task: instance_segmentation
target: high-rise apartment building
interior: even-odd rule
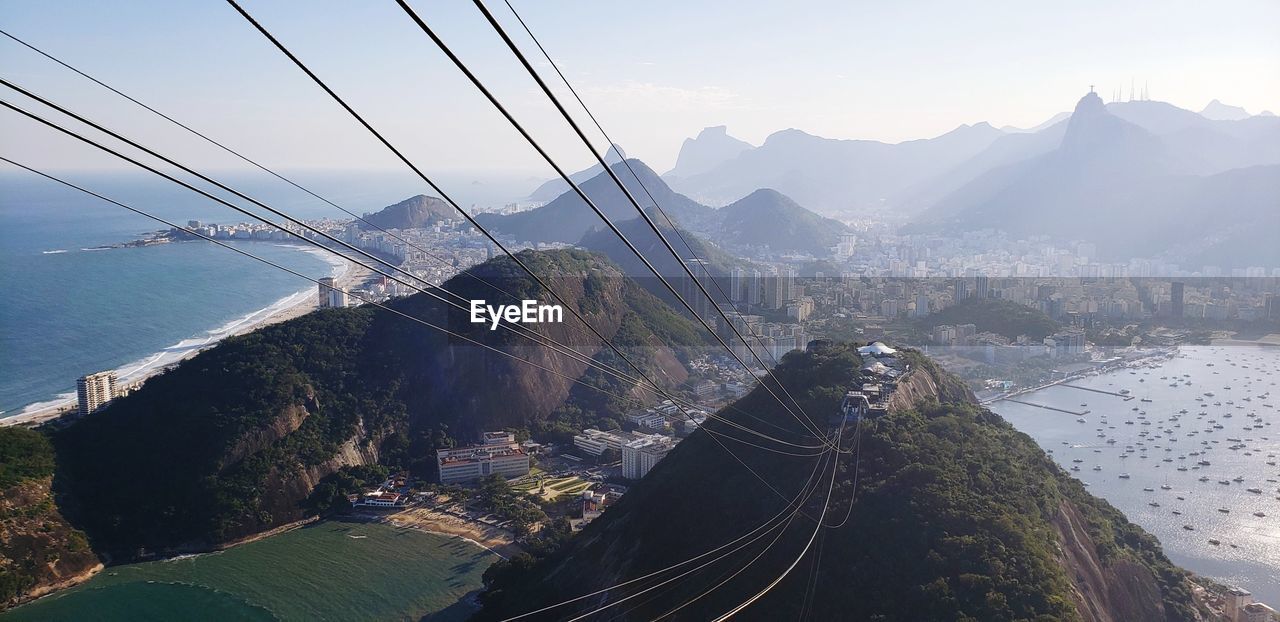
[[[758,270],[753,269],[750,276],[747,284],[746,301],[749,305],[760,305],[764,297],[764,275]]]
[[[796,298],[798,294],[795,281],[796,275],[796,271],[789,267],[782,270],[779,276],[780,281],[779,288],[780,300],[781,304],[776,308],[780,308],[788,301]]]
[[[676,446],[676,439],[667,436],[656,434],[650,435],[641,435],[636,439],[622,445],[623,477],[630,479],[641,479],[664,457]]]
[[[117,374],[113,371],[107,371],[83,376],[77,379],[78,412],[82,416],[90,414],[115,398],[119,395]]]
[[[985,299],[989,297],[989,278],[986,276],[977,276],[975,280],[975,288],[974,297],[981,299]]]
[[[735,302],[741,302],[747,300],[746,283],[746,275],[745,270],[741,267],[733,267],[731,274],[729,294],[731,300]]]
[[[319,279],[318,292],[318,303],[320,308],[340,308],[348,306],[348,297],[346,292],[336,287],[336,280],[332,277],[324,277]]]
[[[1185,313],[1184,300],[1184,282],[1172,282],[1170,290],[1170,301],[1171,299],[1170,313],[1173,318],[1183,318]]]
[[[928,316],[930,313],[930,304],[928,296],[922,293],[916,295],[915,299],[914,316],[919,318]]]

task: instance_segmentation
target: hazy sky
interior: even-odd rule
[[[896,141],[937,135],[964,123],[1031,126],[1071,107],[1092,83],[1106,99],[1116,88],[1147,83],[1152,97],[1199,111],[1212,97],[1255,112],[1280,109],[1280,3],[1269,0],[1206,3],[1201,1],[953,2],[749,2],[512,0],[613,135],[628,152],[663,172],[672,166],[681,141],[709,125],[727,124],[731,134],[757,144],[774,131],[791,127],[828,137]],[[131,2],[7,0],[0,7],[2,28],[270,165],[282,168],[389,169],[399,165],[224,2],[176,0]],[[391,0],[305,2],[245,0],[245,6],[331,85],[428,169],[442,171],[514,171],[541,178],[551,173]],[[582,168],[590,159],[468,0],[417,0],[418,10],[570,169]],[[235,167],[231,160],[7,39],[0,38],[0,63],[7,78],[200,166]],[[101,168],[112,162],[6,111],[0,114],[0,152],[44,167]],[[490,9],[521,34],[500,0],[487,0]],[[18,95],[1,88],[7,101],[29,104]]]

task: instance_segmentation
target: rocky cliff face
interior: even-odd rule
[[[1073,503],[1063,500],[1052,520],[1059,542],[1058,559],[1065,569],[1072,583],[1072,598],[1081,617],[1085,622],[1123,622],[1133,620],[1167,620],[1168,616],[1163,605],[1160,588],[1153,573],[1146,567],[1130,559],[1118,559],[1108,563],[1101,558],[1098,546],[1089,534],[1087,522]]]
[[[894,393],[890,396],[889,405],[891,410],[908,410],[930,400],[941,402],[977,404],[976,396],[962,383],[940,381],[936,369],[913,370],[899,383]]]

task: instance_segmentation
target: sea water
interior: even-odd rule
[[[179,358],[184,351],[212,342],[272,307],[282,306],[315,289],[311,283],[202,240],[134,248],[100,248],[133,239],[164,226],[71,190],[6,180],[0,204],[0,282],[4,289],[0,309],[0,409],[5,417],[72,392],[78,375],[120,368],[125,381]],[[239,242],[238,247],[312,277],[328,276],[337,270],[333,263],[296,245],[267,242]],[[191,219],[220,217],[222,223],[235,220],[203,204],[165,201],[171,197],[161,195],[161,199],[142,197],[132,202],[184,224]]]
[[[130,241],[165,226],[82,193],[10,168],[0,171],[0,357],[0,417],[10,416],[72,394],[76,376],[118,368],[126,381],[174,361],[191,350],[213,342],[238,328],[314,292],[315,284],[202,240],[146,247],[105,249],[99,247]],[[121,173],[64,173],[69,180],[184,226],[190,220],[224,224],[248,221],[247,217],[167,182]],[[356,213],[370,213],[425,189],[403,175],[349,173],[303,176],[300,181]],[[279,182],[250,177],[229,176],[232,185],[300,219],[351,217]],[[231,244],[314,278],[335,274],[343,261],[313,248],[276,242],[245,241]],[[447,182],[466,206],[500,203],[524,186],[506,178],[485,183],[466,177]]]
[[[376,523],[326,521],[219,552],[154,562],[108,567],[86,583],[1,614],[0,620],[319,620],[430,620],[441,622],[465,620],[475,610],[470,596],[482,586],[481,574],[498,557],[480,547],[460,539]]]
[[[1059,385],[1019,396],[1019,400],[1088,414],[1075,415],[1009,402],[995,402],[990,407],[1050,452],[1059,465],[1087,484],[1089,491],[1116,506],[1132,521],[1157,537],[1169,559],[1188,570],[1252,591],[1261,601],[1280,606],[1280,465],[1280,348],[1242,345],[1182,347],[1176,357],[1136,369],[1122,370],[1072,381],[1066,384],[1118,393],[1126,389],[1133,400]]]

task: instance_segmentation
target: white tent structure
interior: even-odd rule
[[[866,346],[860,347],[858,350],[859,354],[863,356],[870,355],[877,357],[892,356],[898,351],[878,341]]]

